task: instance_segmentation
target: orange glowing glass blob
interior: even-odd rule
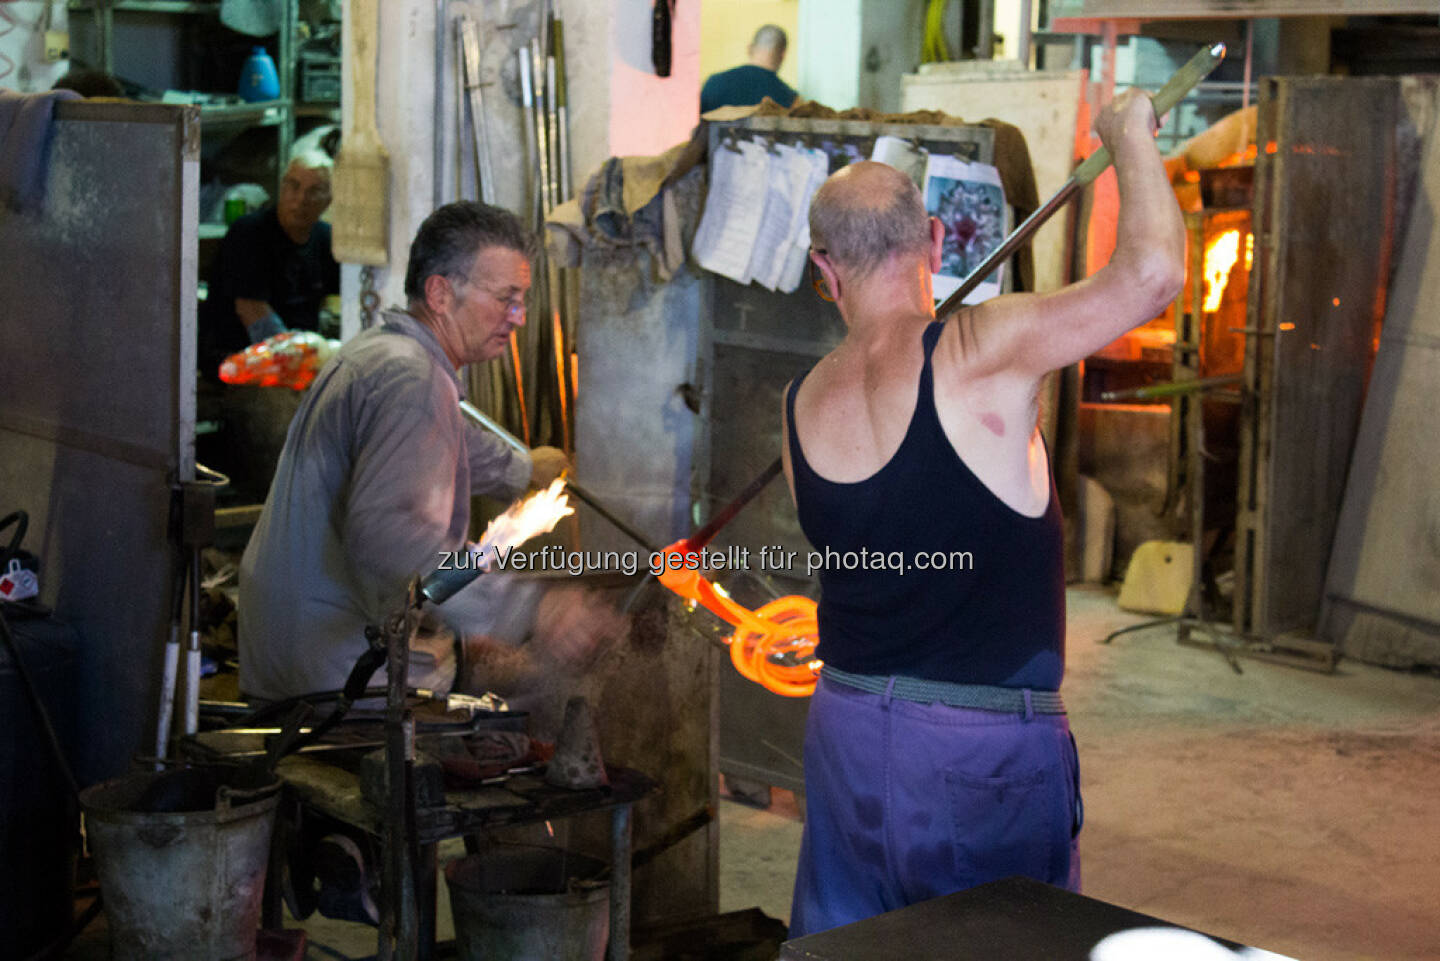
[[[306,389],[340,345],[339,341],[329,340],[316,333],[307,331],[286,331],[255,344],[226,358],[219,370],[220,379],[225,383],[266,387],[279,386],[297,390]]]
[[[709,581],[696,570],[684,540],[666,547],[662,553],[662,571],[656,576],[662,585],[693,603],[697,603],[738,629],[725,641],[729,646],[732,664],[741,675],[777,694],[790,697],[809,697],[815,689],[821,663],[813,654],[819,638],[815,601],[795,594],[779,598],[753,611],[733,600],[720,586]]]
[[[1206,290],[1203,305],[1204,312],[1214,312],[1219,308],[1230,272],[1239,256],[1239,230],[1229,230],[1222,233],[1209,243],[1206,248],[1203,267]]]

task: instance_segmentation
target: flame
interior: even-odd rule
[[[1247,232],[1245,242],[1245,269],[1247,273],[1251,270],[1253,261],[1254,237],[1253,233]]]
[[[1206,313],[1216,311],[1219,307],[1231,269],[1237,260],[1239,252],[1239,231],[1231,229],[1221,234],[1208,244],[1205,253],[1203,266],[1206,288],[1203,309]]]
[[[513,504],[489,523],[479,543],[474,549],[485,568],[489,568],[488,552],[506,550],[516,547],[532,537],[551,531],[561,519],[575,512],[567,503],[563,478],[556,478],[547,488]]]

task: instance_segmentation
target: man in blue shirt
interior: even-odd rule
[[[702,114],[723,106],[745,106],[758,104],[767,96],[783,107],[789,107],[797,97],[797,93],[780,79],[776,74],[784,58],[787,47],[787,38],[783,29],[773,24],[760,27],[748,48],[749,63],[710,76],[702,87],[700,110]]]

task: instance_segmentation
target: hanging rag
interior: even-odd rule
[[[64,90],[25,94],[0,88],[0,208],[20,212],[36,212],[42,207],[54,107],[58,101],[80,99],[76,92]]]

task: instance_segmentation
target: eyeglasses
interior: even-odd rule
[[[465,276],[461,275],[450,279],[457,282],[473,286],[486,294],[505,307],[505,318],[512,322],[526,314],[526,306],[523,293],[506,298],[488,288],[471,280]]]

